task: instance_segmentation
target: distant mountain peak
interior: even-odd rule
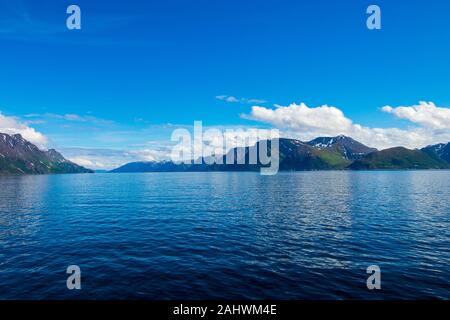
[[[21,134],[14,134],[10,136],[12,137],[11,138],[17,142],[21,143],[22,144],[29,143],[26,139],[25,140]]]
[[[430,145],[422,149],[421,150],[429,154],[439,158],[449,163],[450,163],[450,142],[448,143],[441,143],[433,145]]]
[[[377,149],[369,147],[357,141],[350,137],[343,135],[339,135],[334,137],[318,137],[306,143],[315,148],[320,150],[325,149],[334,149],[342,154],[343,158],[347,160],[355,160],[360,158],[364,156],[369,153],[377,151]]]
[[[450,142],[448,143],[440,143],[433,145],[429,145],[423,149],[425,149],[428,148],[433,150],[437,152],[438,152],[446,147],[450,144]]]
[[[341,134],[342,135],[338,135],[334,137],[333,138],[337,140],[348,139],[353,140],[352,138]]]

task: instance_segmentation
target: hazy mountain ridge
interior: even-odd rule
[[[92,171],[76,164],[64,158],[60,153],[53,149],[46,151],[41,150],[36,146],[23,138],[20,134],[10,135],[4,133],[0,133],[0,174],[39,174],[62,173],[91,173]]]
[[[410,150],[402,147],[386,149],[381,151],[367,146],[349,137],[343,136],[335,137],[320,137],[308,142],[303,142],[299,140],[279,138],[279,147],[280,161],[279,170],[284,171],[338,170],[348,169],[353,170],[394,169],[450,169],[450,161],[444,156],[448,155],[445,151],[450,144],[430,146],[421,150]],[[261,141],[250,147],[232,149],[228,153],[234,153],[233,159],[235,164],[228,165],[222,164],[207,165],[205,159],[200,159],[202,164],[177,164],[170,161],[154,162],[131,162],[111,171],[112,172],[178,172],[201,171],[256,171],[263,167],[258,158],[258,164],[250,165],[248,160],[251,149],[260,147]],[[246,164],[236,164],[239,154]],[[270,141],[268,141],[268,149],[270,154]],[[445,150],[442,153],[432,150]],[[223,164],[227,156],[223,156]]]

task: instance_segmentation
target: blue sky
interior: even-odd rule
[[[396,133],[390,131],[380,139],[379,146],[402,143],[400,135],[407,136],[410,130],[419,137],[426,128],[427,139],[417,143],[434,142],[447,137],[450,128],[445,126],[450,104],[450,2],[445,0],[419,1],[293,1],[251,0],[141,1],[135,0],[121,1],[87,0],[59,1],[0,0],[0,111],[3,117],[13,119],[18,125],[32,128],[46,137],[48,145],[67,151],[73,159],[87,153],[86,149],[113,150],[120,152],[158,149],[169,136],[175,126],[191,126],[194,120],[201,120],[206,126],[235,126],[278,127],[288,134],[302,138],[315,134],[340,133],[337,126],[330,132],[301,119],[292,126],[284,117],[307,117],[310,113],[325,117],[343,117],[371,131],[363,133],[352,127],[341,133],[354,133],[363,140],[371,140],[375,129],[404,130]],[[66,28],[66,7],[71,4],[79,4],[82,14],[82,30],[70,31]],[[382,11],[382,30],[368,30],[366,26],[366,8],[371,4],[379,5]],[[334,114],[332,110],[319,107],[324,105],[337,107],[342,114]],[[380,109],[387,105],[393,107],[391,111]],[[413,146],[413,141],[404,141],[404,145]],[[298,107],[302,102],[311,110]],[[269,112],[282,107],[277,114]],[[423,121],[424,114],[430,121]]]

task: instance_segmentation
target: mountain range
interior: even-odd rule
[[[53,149],[46,151],[41,150],[36,146],[23,138],[20,134],[11,135],[0,133],[0,174],[41,174],[64,173],[92,173],[93,171],[78,165],[66,159],[59,153]]]
[[[450,160],[449,155],[450,143],[430,146],[420,149],[411,150],[401,147],[392,148],[379,151],[375,148],[371,148],[349,137],[341,136],[334,137],[320,137],[308,142],[303,142],[299,140],[279,138],[280,171],[335,170],[347,170],[402,169],[450,169]],[[263,166],[258,159],[258,164],[250,165],[248,159],[252,151],[259,150],[261,142],[257,142],[254,146],[230,149],[235,164],[216,164],[208,165],[206,159],[199,159],[199,164],[188,163],[184,164],[177,164],[171,161],[151,162],[131,162],[111,171],[112,172],[169,172],[204,171],[257,171]],[[248,164],[236,164],[239,157]],[[267,143],[270,154],[271,140]],[[221,162],[225,163],[225,154]]]
[[[334,137],[320,137],[308,142],[303,142],[299,140],[282,138],[279,139],[279,154],[280,160],[279,167],[281,171],[338,170],[411,169],[450,169],[450,143],[431,145],[421,149],[409,149],[401,147],[379,150],[367,146],[349,137],[341,136]],[[20,134],[11,135],[0,133],[0,174],[40,174],[63,173],[92,173],[93,171],[78,165],[66,159],[53,148],[47,151],[41,150],[36,146],[23,138]],[[231,149],[228,154],[222,156],[222,162],[226,163],[227,157],[234,159],[233,164],[210,164],[209,158],[201,158],[198,164],[191,163],[183,164],[178,164],[171,161],[147,162],[134,162],[126,164],[109,172],[178,172],[201,171],[258,171],[264,166],[257,157],[257,164],[249,164],[250,154],[259,154],[261,141],[252,146]],[[271,151],[271,141],[266,141],[269,155]]]

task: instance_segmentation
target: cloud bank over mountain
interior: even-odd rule
[[[409,120],[413,125],[405,129],[395,128],[374,128],[355,123],[336,107],[325,105],[314,107],[310,107],[303,103],[285,106],[275,105],[275,109],[259,106],[253,106],[249,114],[242,114],[243,118],[249,119],[269,124],[283,131],[285,136],[289,136],[304,140],[309,140],[318,136],[327,136],[346,135],[371,146],[381,149],[398,146],[403,146],[409,148],[418,148],[426,145],[450,141],[450,108],[438,107],[432,103],[422,102],[418,105],[407,107],[395,107],[385,106],[380,110],[394,115],[399,118]]]
[[[27,140],[31,142],[37,146],[41,148],[45,148],[48,143],[48,138],[44,135],[33,128],[22,122],[18,118],[6,116],[0,113],[0,133],[4,133],[12,135],[13,134],[20,134]]]

